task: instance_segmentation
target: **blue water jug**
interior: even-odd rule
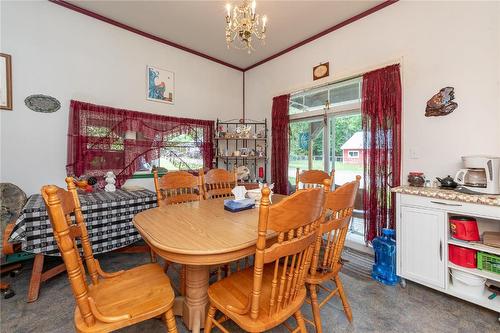
[[[393,229],[382,229],[382,236],[375,238],[372,242],[375,254],[375,264],[373,265],[372,278],[387,285],[394,285],[400,282],[400,278],[396,274],[396,243],[394,238],[395,232]]]

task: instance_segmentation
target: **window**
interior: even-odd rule
[[[359,152],[357,151],[348,151],[348,153],[349,157],[354,158],[358,158],[359,156]]]
[[[327,101],[332,107],[348,104],[355,102],[360,102],[361,90],[361,77],[340,82],[308,90],[292,95],[289,110],[290,115],[301,114],[299,113],[323,110]]]
[[[203,128],[192,128],[186,133],[174,132],[164,136],[162,148],[160,147],[159,158],[152,161],[151,165],[145,165],[142,170],[150,170],[153,165],[166,171],[181,170],[197,170],[203,167],[203,156],[200,148],[203,143]]]

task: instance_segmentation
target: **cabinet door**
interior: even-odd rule
[[[441,289],[445,288],[446,265],[445,260],[445,231],[446,221],[444,212],[404,206],[401,205],[397,228],[398,256],[399,274],[405,278],[417,282],[433,287]]]

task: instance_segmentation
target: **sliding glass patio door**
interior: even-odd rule
[[[335,169],[335,184],[339,186],[355,179],[356,175],[363,177],[363,137],[361,123],[360,100],[360,93],[361,79],[357,79],[336,83],[296,94],[292,94],[290,108],[290,139],[288,175],[292,190],[295,188],[296,170],[322,170],[329,173]],[[355,216],[352,220],[349,237],[360,243],[364,241],[364,225],[362,217],[363,210],[361,197],[363,189],[361,187],[355,206]]]

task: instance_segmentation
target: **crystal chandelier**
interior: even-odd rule
[[[243,3],[232,8],[231,4],[226,5],[227,14],[226,15],[226,28],[225,28],[227,47],[229,48],[232,42],[235,48],[240,49],[247,49],[249,54],[250,54],[252,50],[255,50],[252,45],[252,40],[253,36],[261,40],[264,40],[266,36],[265,34],[266,30],[267,19],[266,15],[261,18],[256,12],[256,4],[255,0],[250,3],[248,0],[243,0]]]

